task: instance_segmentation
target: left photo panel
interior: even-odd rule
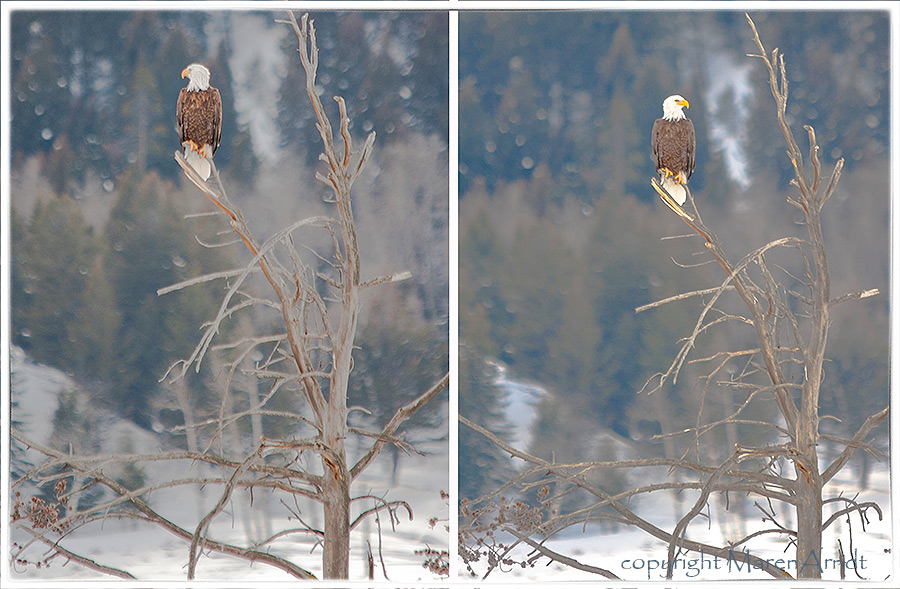
[[[449,17],[446,11],[211,11],[39,10],[19,3],[7,10],[9,133],[6,226],[9,343],[7,488],[3,489],[4,580],[23,583],[98,580],[311,581],[341,579],[433,584],[447,578],[450,540],[449,355]]]

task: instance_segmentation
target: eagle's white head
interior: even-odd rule
[[[182,70],[181,75],[182,79],[186,77],[190,80],[187,87],[187,91],[196,91],[207,90],[210,85],[210,72],[204,65],[197,63],[192,63]]]
[[[672,95],[665,99],[663,103],[663,119],[673,121],[685,119],[686,117],[682,109],[684,107],[689,107],[688,101],[679,95]]]

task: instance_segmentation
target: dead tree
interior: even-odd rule
[[[189,179],[217,206],[239,243],[249,252],[250,260],[244,267],[195,278],[160,290],[159,295],[214,281],[226,280],[225,294],[215,317],[204,325],[202,336],[190,356],[172,366],[166,376],[178,380],[211,359],[211,352],[230,356],[224,362],[224,395],[227,399],[235,373],[249,374],[270,386],[262,399],[243,412],[220,411],[219,417],[192,420],[183,428],[206,432],[205,448],[148,455],[74,456],[35,444],[15,430],[12,437],[44,454],[48,459],[13,484],[14,489],[28,482],[56,485],[56,501],[38,504],[19,499],[13,519],[37,541],[51,546],[52,557],[60,555],[102,572],[128,578],[130,573],[107,567],[62,548],[62,541],[72,530],[98,519],[117,517],[132,518],[162,526],[188,543],[187,577],[193,579],[202,553],[212,551],[269,564],[300,578],[315,578],[309,570],[267,551],[281,538],[305,537],[322,546],[322,576],[341,580],[349,577],[350,532],[367,518],[386,515],[393,525],[401,511],[413,515],[406,502],[368,495],[352,497],[351,484],[389,443],[411,451],[411,447],[394,435],[401,424],[448,386],[449,374],[395,413],[381,431],[370,431],[349,425],[348,386],[362,293],[370,288],[408,279],[409,271],[363,280],[350,189],[364,168],[373,148],[376,133],[369,134],[360,152],[354,151],[345,101],[338,96],[340,146],[316,89],[318,54],[314,25],[305,14],[299,24],[291,12],[286,22],[298,38],[301,64],[305,71],[307,96],[316,114],[326,171],[316,177],[330,189],[335,215],[311,217],[296,221],[262,242],[253,235],[240,209],[232,202],[212,160],[212,184],[203,180],[178,151],[173,155]],[[238,491],[284,493],[282,502],[299,525],[250,546],[234,546],[210,538],[210,525],[229,505]],[[181,486],[215,488],[219,494],[216,503],[191,530],[175,524],[145,499],[152,492]],[[215,475],[157,482],[131,490],[102,472],[114,465],[185,460],[216,467]],[[248,453],[240,453],[224,441],[225,430],[241,420],[259,420],[259,416],[278,417],[294,424],[294,431],[309,434],[281,439],[263,436]],[[225,322],[238,315],[256,311],[274,313],[283,329],[276,333],[254,334],[216,343],[228,330]],[[68,489],[65,482],[74,473],[112,491],[113,498],[87,510],[70,509],[72,498],[86,488]],[[269,408],[267,404],[277,393],[301,395],[303,412]],[[321,506],[322,529],[308,523],[296,504],[301,498]],[[345,443],[353,435],[369,439],[366,449],[354,463],[349,463]],[[321,231],[331,250],[326,252],[305,244],[307,231]],[[351,502],[372,503],[351,519]],[[250,360],[256,352],[263,360]]]
[[[805,125],[810,146],[806,161],[786,120],[788,89],[784,57],[775,50],[767,54],[751,18],[747,17],[759,53],[749,56],[763,60],[776,106],[776,118],[785,140],[794,173],[791,183],[797,193],[786,202],[802,212],[807,235],[782,237],[751,252],[735,263],[727,258],[715,233],[703,223],[699,210],[688,190],[688,210],[678,205],[656,180],[650,181],[665,203],[702,241],[705,250],[721,268],[725,278],[716,286],[677,295],[636,309],[639,313],[678,301],[702,299],[700,314],[669,367],[650,378],[641,393],[654,394],[676,381],[687,363],[707,367],[703,372],[703,399],[714,385],[739,391],[744,397],[725,418],[705,423],[669,435],[688,436],[696,449],[714,432],[737,424],[762,431],[771,443],[759,447],[737,443],[724,460],[714,464],[698,451],[696,460],[668,458],[561,464],[547,461],[504,444],[499,438],[461,416],[459,420],[528,465],[520,475],[492,494],[461,504],[460,553],[468,564],[487,557],[489,572],[498,567],[531,563],[543,556],[572,567],[617,579],[612,572],[551,551],[544,541],[570,526],[605,520],[636,527],[667,544],[666,577],[671,579],[680,554],[693,552],[741,562],[779,578],[793,578],[789,570],[796,568],[796,578],[821,578],[823,570],[822,532],[840,518],[856,513],[865,525],[869,509],[883,517],[879,505],[844,496],[824,497],[824,488],[859,449],[884,459],[884,454],[866,441],[871,431],[888,417],[889,406],[870,416],[850,439],[820,433],[819,398],[831,310],[848,301],[878,295],[877,288],[833,297],[820,213],[837,186],[844,160],[838,161],[829,176],[821,169],[814,128]],[[758,497],[757,506],[770,526],[718,547],[688,538],[689,523],[712,508],[709,500],[714,494],[727,495]],[[632,498],[652,492],[696,490],[696,499],[670,532],[637,515],[626,503]],[[695,357],[698,337],[733,326],[749,326],[757,343],[750,349],[724,350],[707,357]],[[615,493],[603,489],[601,473],[663,467],[680,476]],[[762,535],[776,535],[795,548],[795,557],[780,563],[762,559],[745,546]],[[567,512],[553,511],[553,499],[581,490],[593,497],[589,506]],[[837,457],[821,470],[818,443],[823,439],[844,447]],[[770,259],[779,251],[796,254],[801,271],[795,275]],[[775,404],[777,417],[767,420],[748,416],[747,409],[756,403]],[[795,514],[796,527],[782,523],[773,504],[787,505]],[[511,549],[521,544],[532,547],[532,555],[522,563],[510,558]],[[538,505],[508,498],[519,492],[537,490]],[[727,364],[737,359],[745,368],[729,379],[720,376]],[[736,312],[724,300],[736,292],[744,311]],[[828,515],[825,505],[840,506]],[[508,540],[500,541],[498,532],[506,532]]]

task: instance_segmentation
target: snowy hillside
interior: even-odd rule
[[[393,464],[387,451],[354,483],[353,496],[368,494],[391,501],[408,501],[413,514],[411,522],[404,510],[394,527],[384,514],[379,524],[370,518],[351,533],[351,578],[364,579],[366,546],[370,545],[376,562],[375,579],[384,579],[380,564],[383,558],[387,576],[392,580],[408,582],[437,580],[435,576],[421,566],[423,557],[414,553],[426,547],[447,549],[448,535],[445,529],[449,509],[437,490],[448,490],[446,441],[416,444],[425,456],[411,455],[402,457],[396,484],[390,484]],[[159,527],[127,518],[91,523],[69,534],[62,543],[65,548],[104,565],[125,570],[140,579],[177,580],[185,578],[189,544]],[[87,404],[73,381],[60,371],[29,362],[22,350],[13,347],[11,357],[13,420],[25,436],[40,445],[52,445],[61,432],[54,432],[54,417],[61,398],[74,394],[82,405]],[[290,499],[256,490],[253,497],[238,492],[211,526],[211,538],[238,545],[252,545],[280,531],[296,527],[281,501]],[[157,435],[96,408],[87,408],[95,426],[90,438],[100,456],[118,453],[152,454],[165,449]],[[192,485],[156,491],[143,497],[159,512],[190,531],[220,498],[221,486],[207,485],[201,490]],[[262,580],[290,580],[289,575],[272,567],[210,553],[199,560],[197,579]],[[187,461],[150,461],[138,463],[136,470],[145,485],[184,478],[222,475],[212,468]],[[111,578],[71,562],[55,559],[46,567],[16,565],[11,576],[16,579],[72,579]],[[321,548],[305,537],[297,535],[271,545],[271,551],[319,575],[321,568]],[[14,454],[12,472],[28,468],[27,463],[38,463],[43,455],[31,448],[21,457]],[[315,528],[322,518],[315,506],[301,502],[299,508],[306,522]],[[19,557],[34,562],[46,557],[46,547],[33,545]],[[12,542],[26,544],[29,537],[22,529],[12,528]],[[353,503],[356,512],[373,507],[370,499]],[[30,487],[18,487],[25,499],[35,491]],[[112,465],[102,471],[115,477],[116,467]],[[433,529],[428,523],[433,517],[440,520]],[[379,556],[379,535],[384,543]],[[409,432],[409,437],[416,440],[416,432]]]

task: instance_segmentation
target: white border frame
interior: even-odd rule
[[[504,1],[461,0],[254,2],[249,1],[207,2],[162,1],[112,2],[3,2],[0,17],[0,77],[2,82],[0,100],[2,141],[0,147],[0,302],[0,383],[0,501],[0,586],[33,588],[54,586],[95,588],[99,584],[121,587],[392,587],[394,583],[373,581],[330,582],[162,581],[22,581],[9,578],[9,451],[9,342],[10,138],[9,116],[10,102],[9,60],[10,52],[10,12],[17,9],[38,10],[282,10],[290,8],[316,10],[436,10],[449,12],[450,62],[449,172],[450,350],[450,547],[450,579],[426,584],[403,584],[407,586],[436,587],[472,587],[486,584],[460,578],[456,538],[458,529],[455,507],[458,503],[457,469],[458,465],[457,379],[458,359],[458,12],[470,10],[760,10],[847,10],[885,10],[890,13],[891,31],[891,294],[891,441],[891,499],[894,516],[900,514],[900,443],[900,392],[900,320],[897,303],[900,290],[900,245],[898,230],[900,157],[900,3],[887,1],[834,2],[772,1],[731,2],[611,1],[538,0]],[[694,587],[761,587],[772,583],[761,581],[656,583],[638,582],[612,582],[603,580],[602,586],[655,587],[689,586]],[[893,582],[866,582],[865,587],[892,587],[900,578],[900,517],[895,517],[893,524]],[[834,581],[777,583],[781,586],[843,586],[849,583]],[[530,585],[581,588],[598,584],[587,582],[540,583]],[[489,582],[500,587],[521,586],[522,580]]]

